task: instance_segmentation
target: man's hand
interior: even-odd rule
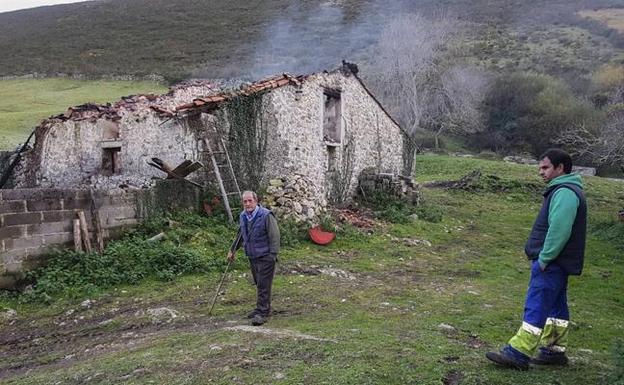
[[[234,262],[235,258],[235,253],[230,250],[229,252],[228,250],[227,259],[229,263],[230,261],[230,263]]]

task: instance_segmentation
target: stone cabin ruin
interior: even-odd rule
[[[0,288],[12,288],[23,276],[23,272],[39,265],[50,248],[56,245],[71,245],[89,250],[89,240],[95,249],[102,250],[103,242],[148,217],[164,210],[198,208],[215,178],[208,146],[221,141],[226,145],[240,189],[266,189],[265,203],[279,215],[296,213],[295,220],[313,221],[321,215],[328,203],[342,202],[353,194],[362,175],[367,176],[361,190],[378,185],[395,187],[401,184],[393,174],[411,175],[412,153],[402,130],[360,80],[355,65],[346,63],[336,70],[295,77],[285,74],[227,91],[203,81],[190,82],[173,88],[165,95],[142,95],[126,97],[113,104],[102,105],[90,104],[69,108],[66,113],[46,119],[35,130],[34,145],[19,155],[4,157],[2,174],[12,176],[0,191]],[[185,161],[204,165],[186,178],[196,184],[163,179],[167,174],[147,164],[154,156],[173,166]]]
[[[206,166],[186,178],[202,184],[214,182],[204,140],[215,133],[224,139],[241,189],[256,189],[267,184],[273,178],[296,174],[304,176],[320,200],[342,201],[355,191],[359,173],[366,167],[382,172],[411,175],[411,162],[404,162],[406,138],[401,128],[367,88],[357,74],[357,65],[345,63],[336,70],[295,77],[285,74],[243,86],[234,91],[224,91],[202,82],[172,89],[168,94],[126,97],[113,105],[89,104],[72,108],[65,113],[43,121],[36,130],[34,147],[25,154],[13,178],[14,187],[61,188],[111,188],[121,186],[145,187],[151,184],[154,177],[162,178],[165,174],[147,164],[152,157],[157,157],[175,166],[185,160],[199,161]]]

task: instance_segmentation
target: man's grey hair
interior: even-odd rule
[[[255,201],[259,201],[258,200],[257,196],[255,192],[250,190],[247,190],[242,193],[241,198],[244,198],[245,195],[252,195]]]

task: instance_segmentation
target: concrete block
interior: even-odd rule
[[[25,230],[27,225],[18,225],[16,226],[6,226],[0,227],[0,239],[20,238],[21,237],[25,235]]]
[[[14,289],[17,282],[16,278],[12,275],[6,275],[6,273],[3,273],[0,277],[0,289],[7,290]]]
[[[28,271],[37,268],[46,264],[48,260],[46,252],[49,252],[49,248],[41,248],[36,250],[28,250],[29,255],[22,260],[22,267],[23,271]]]
[[[71,219],[66,221],[54,222],[46,222],[39,224],[26,225],[26,233],[28,236],[39,235],[44,235],[71,232],[73,231],[73,225]],[[1,231],[0,232],[0,238],[2,238]]]
[[[26,211],[26,202],[23,200],[0,200],[0,214],[11,213],[21,213]]]
[[[44,244],[49,247],[49,246],[60,245],[64,245],[68,243],[73,243],[73,233],[63,233],[59,234],[55,234],[45,235],[43,236]]]
[[[57,199],[63,199],[77,196],[79,190],[67,189],[51,189],[30,188],[26,189],[19,189],[3,190],[2,194],[3,200],[34,200]]]
[[[131,219],[136,219],[137,213],[134,207],[123,206],[121,207],[112,207],[102,208],[100,212],[100,216],[102,221],[102,226],[106,227],[110,227],[119,226],[122,220]]]
[[[37,248],[44,245],[44,240],[42,236],[36,236],[32,237],[27,237],[12,239],[8,239],[4,240],[4,247],[6,251],[12,250],[16,250],[30,248]]]
[[[90,210],[91,208],[91,203],[92,203],[90,198],[68,198],[63,200],[63,209],[67,210],[70,209],[72,210],[76,209],[83,210]]]
[[[60,199],[46,199],[42,200],[27,200],[27,209],[29,212],[44,211],[52,211],[59,210],[63,209],[62,203]]]
[[[21,273],[22,271],[22,262],[20,261],[15,261],[17,262],[7,263],[5,265],[5,274],[12,274]]]
[[[3,219],[3,226],[10,226],[28,224],[41,223],[42,216],[41,212],[36,212],[34,213],[26,213],[6,214],[2,215]]]
[[[43,216],[42,222],[53,222],[70,221],[76,218],[76,213],[72,210],[60,210],[56,211],[46,211],[42,212]]]

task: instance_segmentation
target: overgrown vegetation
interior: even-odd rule
[[[361,206],[368,208],[372,210],[376,218],[393,223],[407,224],[416,220],[421,219],[428,222],[432,222],[436,223],[442,221],[442,210],[433,205],[423,203],[415,205],[397,197],[382,191],[374,191],[365,196],[359,195],[357,200]]]
[[[244,329],[248,322],[244,315],[254,307],[255,289],[250,282],[249,266],[241,254],[227,275],[212,313],[207,314],[224,271],[218,266],[204,273],[176,275],[173,280],[144,279],[133,285],[120,285],[46,303],[18,303],[16,298],[0,297],[0,378],[5,382],[17,385],[48,384],[51,378],[60,383],[169,383],[255,384],[259,383],[408,384],[438,385],[442,383],[520,385],[549,384],[618,384],[622,377],[621,338],[622,313],[621,288],[624,283],[624,268],[614,238],[600,239],[594,224],[610,221],[622,204],[620,182],[584,176],[588,200],[590,226],[583,276],[570,278],[569,292],[573,322],[567,354],[571,362],[565,369],[533,368],[527,372],[500,369],[485,360],[484,352],[497,349],[519,328],[529,269],[522,250],[542,197],[521,188],[502,191],[422,188],[426,204],[442,213],[440,222],[429,222],[419,215],[408,223],[390,223],[359,230],[346,227],[331,244],[322,247],[299,238],[296,246],[282,248],[273,286],[273,315],[263,329]],[[474,170],[522,185],[539,183],[536,167],[472,158],[426,155],[418,157],[417,182],[457,180]],[[226,226],[222,233],[212,228],[218,221],[200,216],[172,217],[180,227],[159,220],[146,224],[141,234],[147,238],[164,229],[174,246],[206,256],[202,248],[216,246],[214,260],[222,259],[236,228]]]
[[[612,221],[602,221],[591,225],[590,229],[595,236],[605,241],[607,241],[615,245],[620,251],[624,252],[624,222],[611,220]]]
[[[229,247],[228,240],[233,239],[234,229],[225,225],[222,217],[206,218],[190,213],[178,213],[170,219],[158,218],[151,219],[136,229],[125,234],[121,239],[110,242],[102,254],[76,252],[64,249],[53,252],[45,266],[29,272],[27,280],[33,282],[33,289],[25,292],[22,300],[30,301],[49,300],[54,296],[78,297],[91,294],[115,285],[126,284],[136,284],[148,277],[164,280],[171,280],[180,275],[194,273],[203,273],[222,268],[225,264],[224,251]],[[149,241],[148,238],[162,231],[166,232],[165,239],[161,241]],[[169,228],[166,223],[174,223]]]
[[[613,358],[614,366],[612,371],[605,382],[605,384],[616,385],[624,385],[624,342],[621,338],[615,341],[613,348]]]
[[[248,95],[240,95],[228,101],[219,112],[220,130],[228,133],[228,146],[232,164],[240,186],[245,189],[257,190],[261,187],[260,183],[264,174],[267,149],[268,128],[268,121],[270,117],[266,110],[267,106],[263,99],[267,92],[259,92]]]

